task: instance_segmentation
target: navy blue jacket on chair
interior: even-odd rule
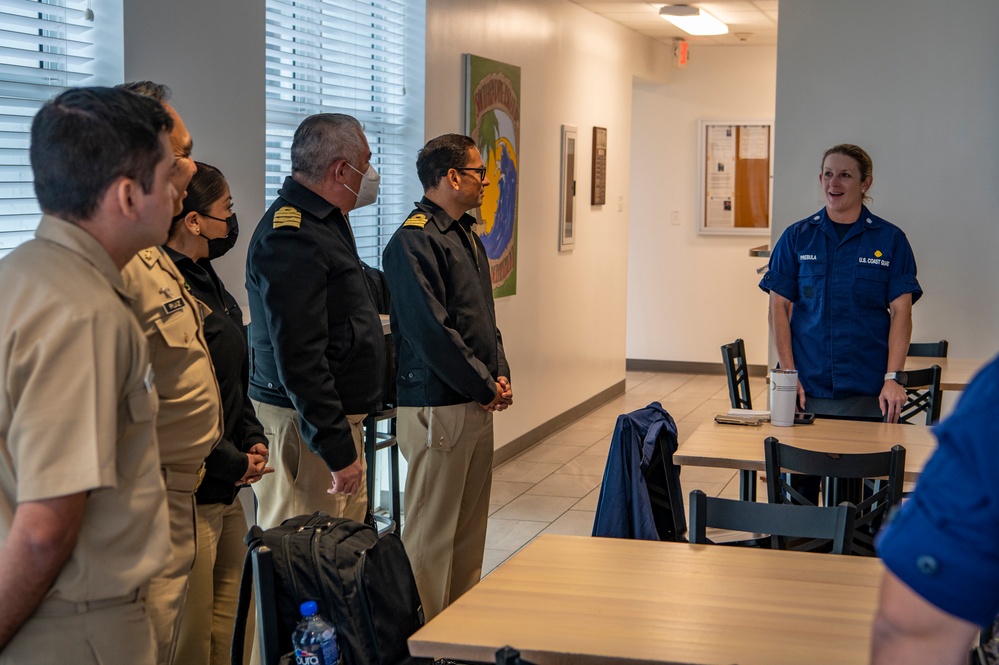
[[[614,537],[649,540],[680,540],[686,529],[679,478],[679,470],[672,462],[672,455],[677,447],[677,430],[674,420],[658,401],[644,408],[619,416],[609,451],[597,507],[592,535],[600,537]]]

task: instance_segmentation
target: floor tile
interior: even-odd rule
[[[507,519],[492,517],[488,520],[486,542],[486,549],[516,550],[547,527],[550,520],[542,521]]]
[[[595,511],[597,507],[600,491],[600,487],[597,487],[572,506],[572,510],[586,510]]]
[[[500,550],[487,548],[484,552],[482,571],[482,579],[494,570],[513,554],[517,550]]]
[[[493,515],[492,519],[542,521],[549,522],[554,521],[575,503],[576,499],[569,497],[530,495],[525,494],[515,499]]]
[[[520,461],[541,462],[547,462],[563,464],[571,460],[580,454],[586,451],[588,446],[559,445],[545,440],[516,458]]]
[[[588,456],[596,456],[606,460],[612,440],[612,435],[608,435],[595,443],[583,452],[579,457]]]
[[[604,429],[594,430],[566,428],[548,437],[541,445],[549,444],[561,446],[572,447],[581,446],[586,448],[605,436]],[[609,429],[605,429],[608,433],[613,431],[613,424]]]
[[[592,535],[595,512],[591,511],[577,510],[569,510],[556,520],[552,524],[542,531],[542,534],[570,535],[579,536],[588,536]]]
[[[578,499],[584,497],[601,483],[602,477],[596,476],[561,474],[556,473],[550,476],[525,492],[529,495],[540,495],[569,497]]]
[[[529,482],[515,482],[493,479],[491,490],[490,499],[490,504],[504,505],[534,486],[534,484]]]
[[[559,474],[572,474],[598,476],[602,477],[606,463],[605,458],[594,456],[580,456],[564,465],[554,473]]]
[[[521,461],[515,459],[502,465],[493,471],[493,480],[499,480],[517,482],[537,483],[563,466],[556,463]]]

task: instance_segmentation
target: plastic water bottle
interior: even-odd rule
[[[300,611],[302,617],[292,635],[292,643],[297,665],[336,665],[339,661],[339,650],[335,628],[318,614],[317,602],[309,600],[301,604]]]

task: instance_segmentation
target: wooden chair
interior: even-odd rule
[[[899,422],[904,423],[909,423],[921,413],[925,413],[925,425],[929,426],[937,423],[940,419],[942,404],[942,392],[940,388],[941,374],[941,366],[934,365],[930,368],[906,372],[907,382],[905,387],[907,399],[901,410]]]
[[[806,450],[780,443],[776,437],[769,437],[764,441],[768,495],[769,502],[779,504],[814,505],[793,488],[784,471],[820,476],[825,479],[825,505],[837,505],[844,500],[852,500],[855,504],[853,549],[855,553],[874,556],[874,538],[892,507],[899,504],[902,497],[905,457],[905,449],[898,444],[887,452],[858,454],[840,454]]]
[[[790,548],[812,551],[832,540],[832,554],[850,554],[853,541],[854,506],[847,504],[831,508],[771,503],[767,504],[709,497],[700,490],[693,490],[690,495],[690,524],[689,539],[692,544],[711,544],[706,535],[706,527],[770,534],[770,548],[775,549],[787,549],[787,538],[811,540]]]
[[[739,338],[732,343],[721,346],[721,352],[726,371],[732,408],[739,409],[752,409],[752,405],[749,384],[749,373],[743,339]]]
[[[946,358],[948,353],[948,340],[940,340],[939,342],[911,343],[908,350],[907,356],[916,357],[935,357]]]

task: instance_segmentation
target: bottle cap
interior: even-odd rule
[[[318,607],[316,601],[309,600],[304,602],[300,606],[300,612],[302,617],[306,617],[314,615],[318,613]]]

